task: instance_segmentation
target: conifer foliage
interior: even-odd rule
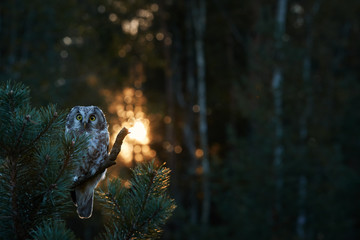
[[[174,201],[167,195],[167,189],[169,186],[169,176],[170,170],[162,166],[156,168],[153,163],[141,164],[132,170],[133,176],[132,181],[125,182],[120,179],[114,179],[108,183],[108,188],[106,192],[99,188],[99,196],[103,207],[107,209],[110,220],[105,233],[101,235],[101,239],[153,239],[158,237],[161,232],[161,228],[164,223],[171,215],[175,207]]]
[[[64,215],[75,211],[70,198],[69,192],[73,183],[74,172],[86,146],[87,139],[83,138],[75,139],[64,134],[64,128],[66,112],[57,110],[53,105],[43,108],[37,109],[30,106],[29,89],[18,83],[8,82],[0,86],[0,227],[0,239],[75,239],[75,235],[67,228],[63,220]],[[110,239],[130,239],[153,237],[157,237],[161,226],[171,214],[175,207],[173,200],[165,193],[169,183],[169,170],[164,167],[157,168],[151,163],[147,163],[134,169],[134,177],[131,188],[123,187],[120,180],[109,181],[108,192],[101,191],[98,197],[106,210],[112,210],[112,223],[107,225],[107,231],[102,235]]]
[[[51,218],[55,219],[59,218],[70,209],[71,203],[68,199],[68,191],[76,161],[84,147],[85,140],[74,141],[64,135],[64,128],[65,112],[56,110],[55,106],[51,105],[45,108],[35,109],[30,106],[29,89],[21,84],[8,82],[0,87],[0,131],[1,135],[0,142],[0,236],[4,239],[24,239],[28,237],[30,232],[39,224]],[[58,223],[54,221],[53,226]]]

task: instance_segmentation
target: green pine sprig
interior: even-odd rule
[[[167,192],[169,184],[169,178],[170,170],[162,165],[156,168],[154,162],[140,164],[132,170],[133,177],[130,181],[130,187],[124,186],[124,181],[118,179],[114,179],[108,182],[108,188],[106,192],[100,189],[98,195],[103,206],[110,218],[106,231],[100,237],[100,239],[154,239],[159,237],[162,231],[161,229],[166,221],[172,214],[176,206],[173,199],[170,198]]]
[[[31,231],[30,236],[32,239],[41,240],[74,240],[76,239],[74,233],[68,229],[67,229],[66,225],[63,221],[59,220],[58,220],[49,219],[45,220],[40,224],[35,229]]]

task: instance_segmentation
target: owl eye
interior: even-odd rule
[[[79,113],[76,117],[76,119],[80,121],[81,119],[82,121],[82,115],[80,114]]]
[[[93,115],[91,115],[89,119],[91,120],[89,121],[95,121],[96,119],[97,118]]]

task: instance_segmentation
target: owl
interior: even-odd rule
[[[89,173],[95,174],[100,164],[106,160],[108,154],[109,140],[108,124],[107,123],[104,115],[101,109],[95,106],[74,106],[71,110],[66,119],[65,134],[72,134],[75,136],[86,135],[89,139],[88,146],[83,156],[80,164],[73,179],[75,181],[80,177]],[[94,189],[100,181],[104,178],[106,171],[105,171],[88,180],[88,181],[76,187],[71,193],[72,200],[77,208],[77,212],[80,218],[87,218],[91,217],[93,208]]]

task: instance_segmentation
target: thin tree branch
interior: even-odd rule
[[[82,184],[92,178],[102,173],[108,168],[117,163],[115,161],[121,149],[121,145],[122,145],[124,139],[129,132],[127,128],[124,127],[118,134],[116,138],[115,142],[106,160],[100,165],[95,173],[96,174],[91,174],[90,172],[87,174],[78,178],[72,185],[71,188],[74,188]]]

